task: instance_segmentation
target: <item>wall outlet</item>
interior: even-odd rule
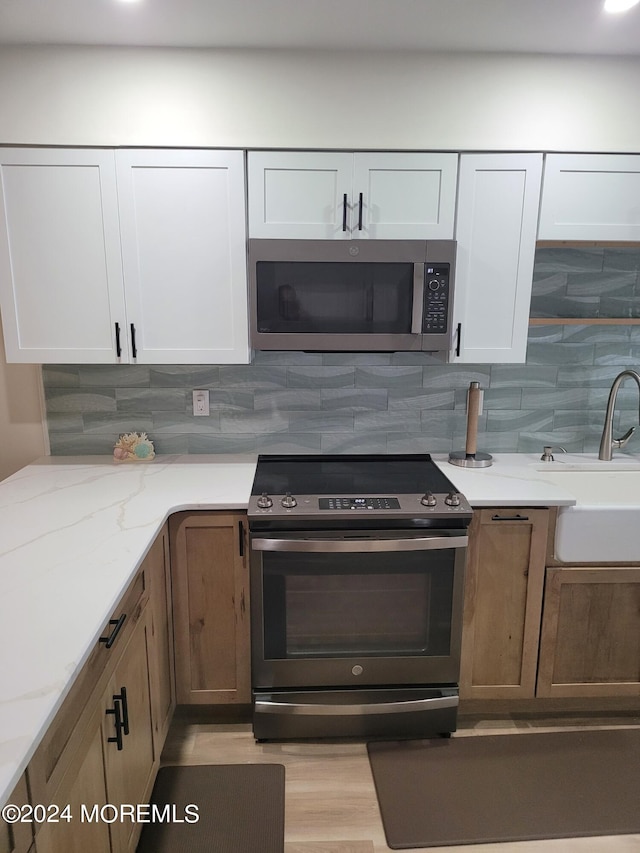
[[[193,412],[194,416],[210,416],[209,401],[209,390],[193,390]]]

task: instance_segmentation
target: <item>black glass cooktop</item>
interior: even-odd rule
[[[287,493],[313,495],[395,495],[423,493],[429,491],[437,494],[453,491],[455,487],[434,463],[429,454],[390,455],[259,455],[252,492],[253,496],[265,493],[272,495],[281,495]]]

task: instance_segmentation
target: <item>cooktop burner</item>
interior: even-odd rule
[[[319,523],[359,523],[367,520],[377,525],[402,520],[405,527],[411,521],[417,526],[432,526],[439,519],[456,517],[455,525],[466,526],[471,518],[471,508],[452,482],[443,474],[428,454],[408,454],[404,455],[259,455],[248,511],[249,520],[253,527],[276,523],[295,523],[302,520]]]

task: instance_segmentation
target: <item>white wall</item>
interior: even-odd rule
[[[4,356],[4,345],[0,326],[0,481],[37,458],[48,453],[48,442],[44,420],[41,385],[41,370],[38,365],[6,364]]]
[[[0,48],[0,144],[28,144],[134,146],[277,147],[301,148],[640,151],[640,113],[636,108],[640,82],[640,59],[610,58],[392,53],[237,51],[45,47]]]

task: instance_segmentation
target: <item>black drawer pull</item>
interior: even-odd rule
[[[118,702],[121,704],[122,716],[122,727],[124,735],[129,735],[129,725],[128,704],[126,687],[122,686],[119,694],[113,695],[114,703]]]
[[[115,736],[106,738],[109,743],[116,743],[118,751],[123,750],[123,739],[122,741],[123,726],[120,701],[114,697],[114,707],[105,711],[105,715],[113,715],[114,717]]]
[[[456,357],[460,357],[461,351],[461,323],[458,323],[456,332],[457,334],[457,340],[455,353]]]
[[[112,647],[126,619],[126,614],[124,613],[117,619],[109,620],[109,625],[115,626],[110,634],[99,638],[99,642],[104,643],[106,648],[108,649]]]
[[[347,195],[346,192],[343,196],[343,217],[342,228],[343,232],[347,232]]]
[[[117,321],[115,324],[115,331],[116,353],[117,357],[120,358],[122,354],[122,351],[120,337],[120,325]]]
[[[244,525],[242,521],[238,521],[238,536],[239,556],[244,558],[245,548],[245,532]]]
[[[132,348],[132,358],[136,358],[137,356],[136,333],[135,326],[132,322],[130,325],[131,338]]]
[[[358,226],[358,230],[363,231],[363,193],[359,193],[359,207]]]
[[[493,515],[491,519],[493,521],[529,521],[528,516],[523,516],[518,514],[511,516],[507,516]]]

